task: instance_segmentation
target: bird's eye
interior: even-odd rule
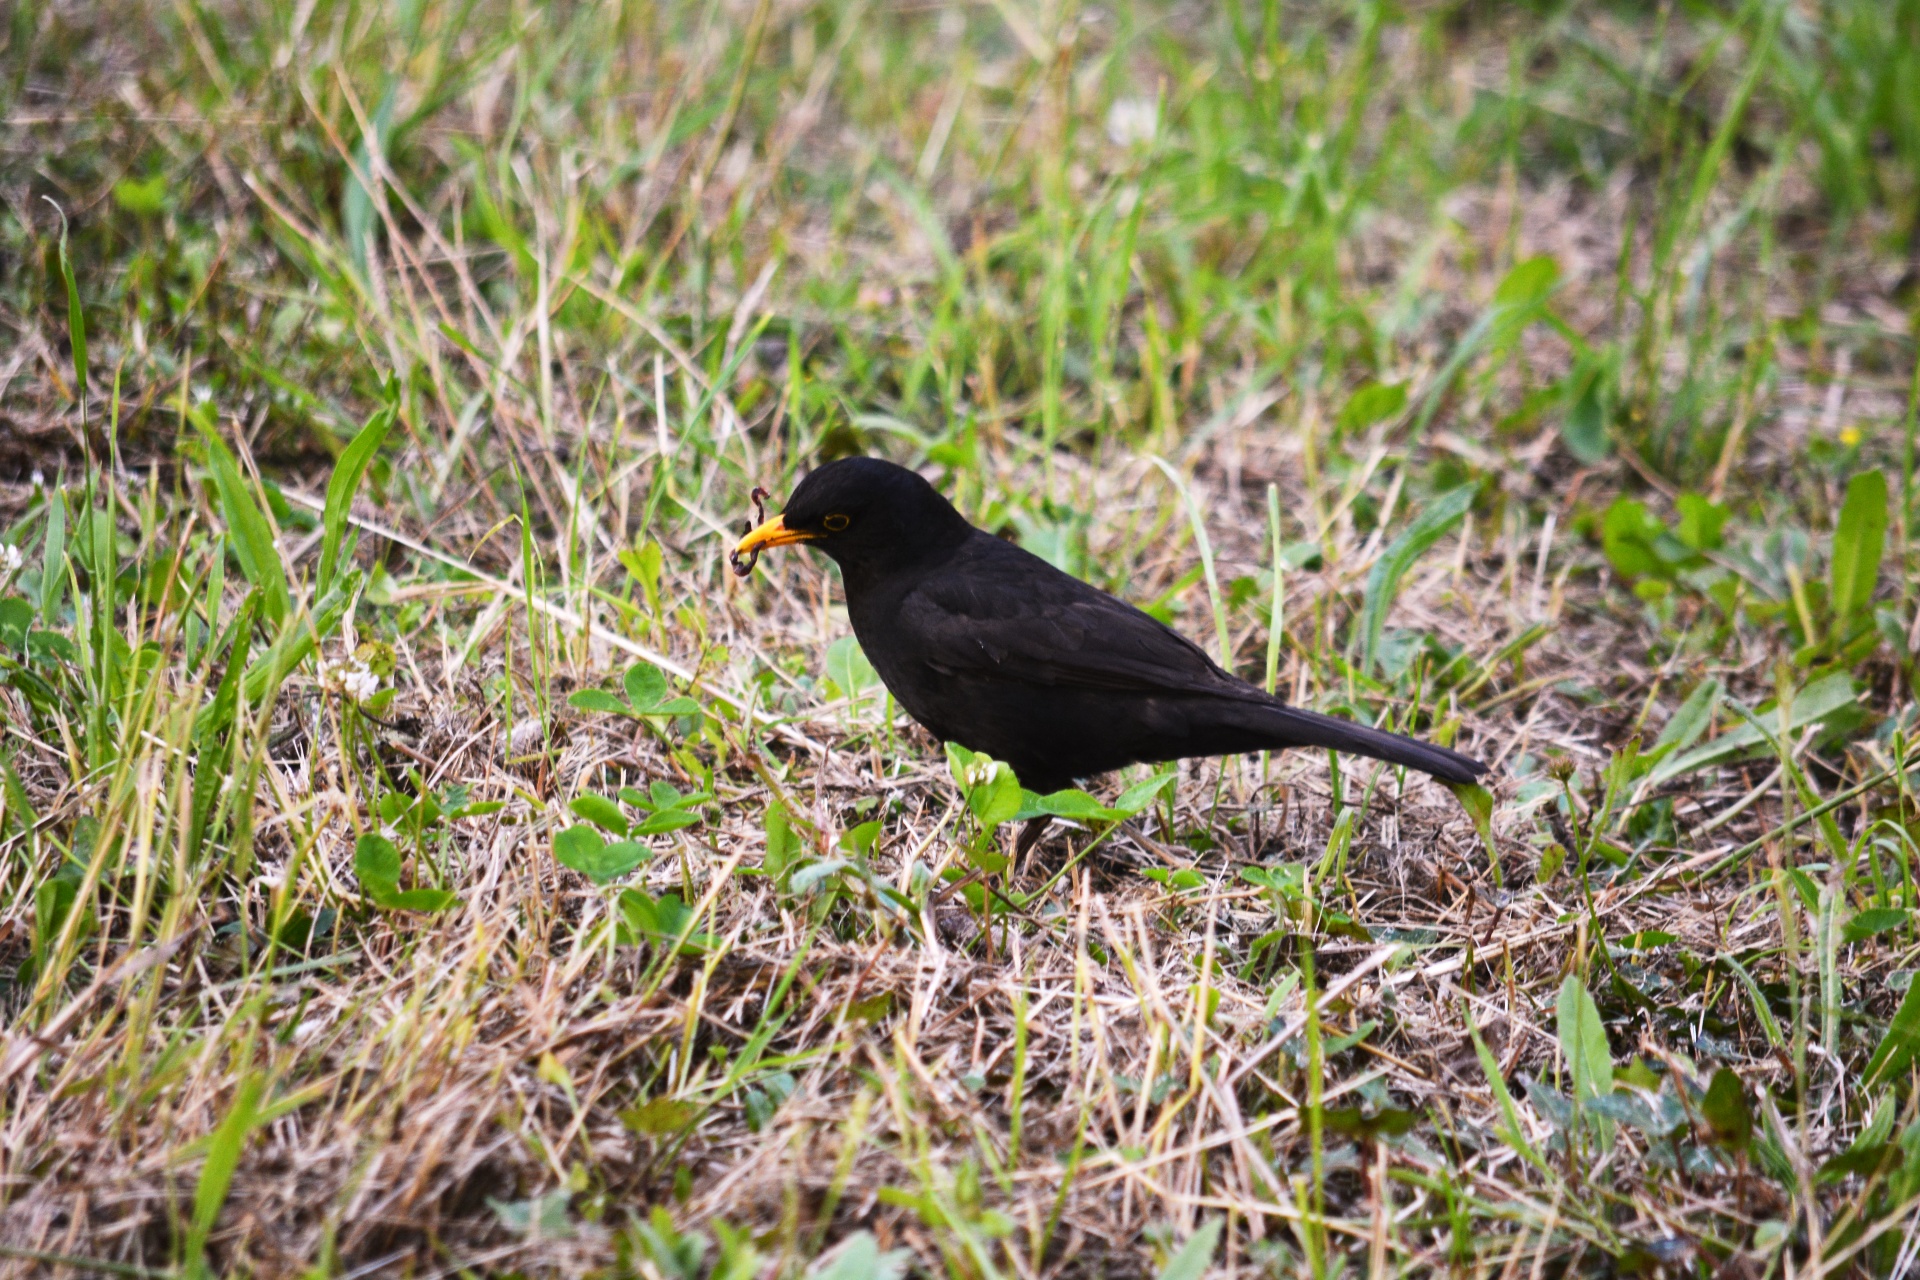
[[[837,532],[846,529],[850,523],[850,519],[845,514],[828,514],[823,520],[824,527],[830,531]]]

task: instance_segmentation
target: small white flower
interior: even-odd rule
[[[0,544],[0,580],[9,578],[20,570],[24,562],[24,557],[17,546],[10,544]]]
[[[31,486],[35,491],[45,488],[45,479],[44,472],[36,467],[31,473]]]
[[[1107,115],[1105,126],[1109,138],[1117,146],[1130,147],[1151,142],[1157,132],[1158,122],[1158,105],[1155,100],[1142,98],[1114,100]]]
[[[358,702],[366,702],[380,690],[380,679],[365,662],[355,657],[338,662],[321,662],[318,674],[319,683],[324,690],[344,695]]]

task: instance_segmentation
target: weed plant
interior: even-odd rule
[[[1422,3],[629,3],[13,0],[0,40],[0,1154],[0,1264],[9,1274],[798,1276],[1907,1275],[1920,1251],[1920,911],[1913,527],[1920,243],[1920,2]],[[1460,793],[1368,762],[1292,755],[1184,763],[1036,797],[998,762],[933,743],[892,702],[852,640],[825,562],[790,553],[737,582],[724,563],[756,484],[782,494],[816,462],[859,451],[922,467],[972,518],[1183,629],[1234,669],[1298,702],[1439,739],[1498,763],[1487,789]],[[1016,864],[1012,830],[1045,812],[1054,834]]]

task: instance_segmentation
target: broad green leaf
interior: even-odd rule
[[[328,483],[323,510],[323,532],[314,588],[316,595],[323,595],[333,583],[348,525],[351,505],[364,475],[387,435],[395,418],[394,407],[389,406],[374,413],[347,446],[336,463]]]
[[[1862,1079],[1864,1086],[1870,1088],[1883,1080],[1901,1075],[1908,1069],[1920,1047],[1920,981],[1910,985],[1885,1034],[1868,1063]]]
[[[1399,413],[1405,406],[1407,399],[1407,387],[1405,383],[1385,384],[1370,381],[1355,391],[1341,410],[1336,420],[1337,429],[1343,434],[1362,431]]]
[[[1615,375],[1612,363],[1591,356],[1580,361],[1562,384],[1568,399],[1568,407],[1561,428],[1561,439],[1575,459],[1585,465],[1594,466],[1604,462],[1611,452],[1610,424],[1612,391]]]
[[[653,1098],[642,1104],[625,1109],[617,1113],[622,1125],[631,1132],[651,1136],[661,1136],[676,1133],[692,1122],[700,1113],[700,1109],[692,1103],[669,1097],[662,1096]]]
[[[826,1263],[807,1272],[807,1280],[903,1280],[913,1259],[913,1251],[904,1247],[882,1253],[874,1236],[862,1229],[848,1237]]]
[[[1569,974],[1561,986],[1557,1004],[1557,1031],[1561,1048],[1570,1066],[1576,1100],[1583,1101],[1609,1093],[1612,1088],[1612,1066],[1609,1045],[1593,998],[1575,975]]]
[[[1884,472],[1873,470],[1856,473],[1848,484],[1837,523],[1832,552],[1829,599],[1833,618],[1843,625],[1869,606],[1876,585],[1888,518],[1887,482]]]
[[[357,838],[355,849],[354,868],[356,875],[363,885],[369,888],[370,895],[377,898],[396,889],[402,868],[401,855],[391,840],[374,833],[366,833]]]
[[[1101,804],[1097,799],[1083,791],[1069,788],[1042,796],[1031,792],[1023,792],[1021,809],[1014,816],[1020,819],[1048,815],[1084,822],[1116,821],[1131,815]]]
[[[137,216],[153,216],[165,211],[169,181],[165,172],[155,172],[145,179],[126,178],[116,183],[113,189],[114,202],[122,209]]]
[[[1415,562],[1459,522],[1473,503],[1476,485],[1464,485],[1437,496],[1382,553],[1369,571],[1365,587],[1361,624],[1363,669],[1374,670],[1385,618],[1402,578]]]
[[[576,797],[568,803],[570,811],[577,816],[616,836],[625,837],[629,831],[629,825],[624,814],[616,802],[604,796],[590,793]]]
[[[1721,699],[1722,687],[1717,679],[1710,678],[1697,685],[1663,728],[1648,756],[1649,760],[1657,761],[1676,751],[1684,751],[1696,741],[1709,725]]]
[[[1687,492],[1681,494],[1675,502],[1680,517],[1675,536],[1694,552],[1704,552],[1718,548],[1722,544],[1721,532],[1730,512],[1728,507],[1713,502],[1698,494]]]
[[[648,715],[670,716],[687,715],[697,712],[701,709],[699,704],[689,697],[678,696],[656,704],[646,709]]]
[[[1159,1280],[1200,1280],[1208,1274],[1222,1229],[1222,1220],[1216,1216],[1202,1223],[1168,1262],[1160,1274]]]
[[[877,841],[883,825],[880,820],[871,820],[855,826],[844,832],[838,843],[840,847],[857,856],[864,856],[869,853]]]
[[[1496,287],[1494,301],[1497,306],[1512,309],[1530,309],[1543,303],[1557,287],[1560,273],[1557,261],[1549,255],[1537,255],[1515,264]]]
[[[1177,777],[1177,769],[1166,769],[1126,788],[1115,800],[1112,808],[1124,816],[1131,817],[1145,810],[1165,791],[1174,784]]]
[[[1906,910],[1897,908],[1874,908],[1859,912],[1846,925],[1843,931],[1843,938],[1846,943],[1857,943],[1881,933],[1902,927],[1908,922],[1909,914]]]
[[[1637,578],[1659,573],[1666,566],[1654,548],[1665,527],[1637,500],[1620,496],[1611,504],[1602,518],[1602,544],[1604,553],[1615,572],[1624,578]]]
[[[873,683],[877,677],[875,670],[860,647],[856,638],[848,634],[833,642],[826,652],[825,673],[842,695],[851,698],[856,697]]]
[[[1492,829],[1493,797],[1486,787],[1475,783],[1462,784],[1448,783],[1447,785],[1465,809],[1488,854],[1496,885],[1502,884],[1502,868]]]
[[[594,712],[626,715],[631,714],[629,705],[606,691],[597,689],[587,689],[574,692],[567,699],[569,705],[577,709]]]
[[[775,800],[767,805],[764,822],[766,842],[763,869],[777,880],[783,878],[793,867],[803,851],[803,844],[799,835],[794,830],[784,806]]]
[[[1745,1148],[1752,1136],[1753,1120],[1740,1078],[1729,1069],[1722,1067],[1715,1071],[1701,1105],[1701,1113],[1708,1125],[1716,1144],[1737,1152]]]
[[[575,825],[555,834],[553,845],[556,860],[601,885],[629,872],[651,858],[653,852],[645,845],[627,839],[609,844],[592,826]]]
[[[446,889],[417,888],[409,890],[390,893],[378,904],[388,909],[415,911],[425,913],[436,913],[457,905],[458,899],[454,893]]]
[[[17,653],[24,653],[26,649],[26,637],[32,623],[34,611],[31,603],[23,597],[14,596],[0,599],[0,647],[10,648]]]
[[[262,591],[264,618],[276,629],[286,620],[291,608],[288,585],[271,526],[240,471],[237,462],[213,426],[210,412],[191,414],[205,441],[208,462],[228,530],[228,540],[247,580]]]
[[[678,807],[663,809],[648,816],[633,828],[631,834],[637,837],[661,834],[698,824],[701,820],[700,814]]]
[[[634,711],[642,713],[648,712],[669,697],[669,686],[665,676],[656,666],[646,662],[635,662],[626,672],[623,681],[625,693]]]
[[[1697,748],[1665,759],[1648,774],[1649,787],[1656,787],[1667,780],[1729,761],[1765,746],[1765,738],[1759,728],[1749,723],[1743,723]],[[1846,672],[1835,671],[1814,681],[1794,695],[1785,730],[1790,733],[1826,718],[1852,705],[1858,697],[1852,679]],[[1780,732],[1777,711],[1763,711],[1760,715],[1769,730],[1777,736]]]

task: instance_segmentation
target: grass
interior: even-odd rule
[[[1909,1275],[1920,1188],[1914,544],[1920,8],[1909,0],[1628,5],[678,5],[21,3],[4,30],[0,400],[0,1257],[10,1273],[776,1276]],[[1489,793],[1460,795],[1367,762],[1284,755],[1138,769],[1049,802],[1070,818],[1022,865],[1005,858],[1025,796],[1002,766],[933,744],[874,683],[820,562],[788,552],[739,583],[723,561],[757,484],[780,496],[817,460],[861,450],[923,467],[973,518],[1152,611],[1293,700],[1437,738],[1499,763]]]

